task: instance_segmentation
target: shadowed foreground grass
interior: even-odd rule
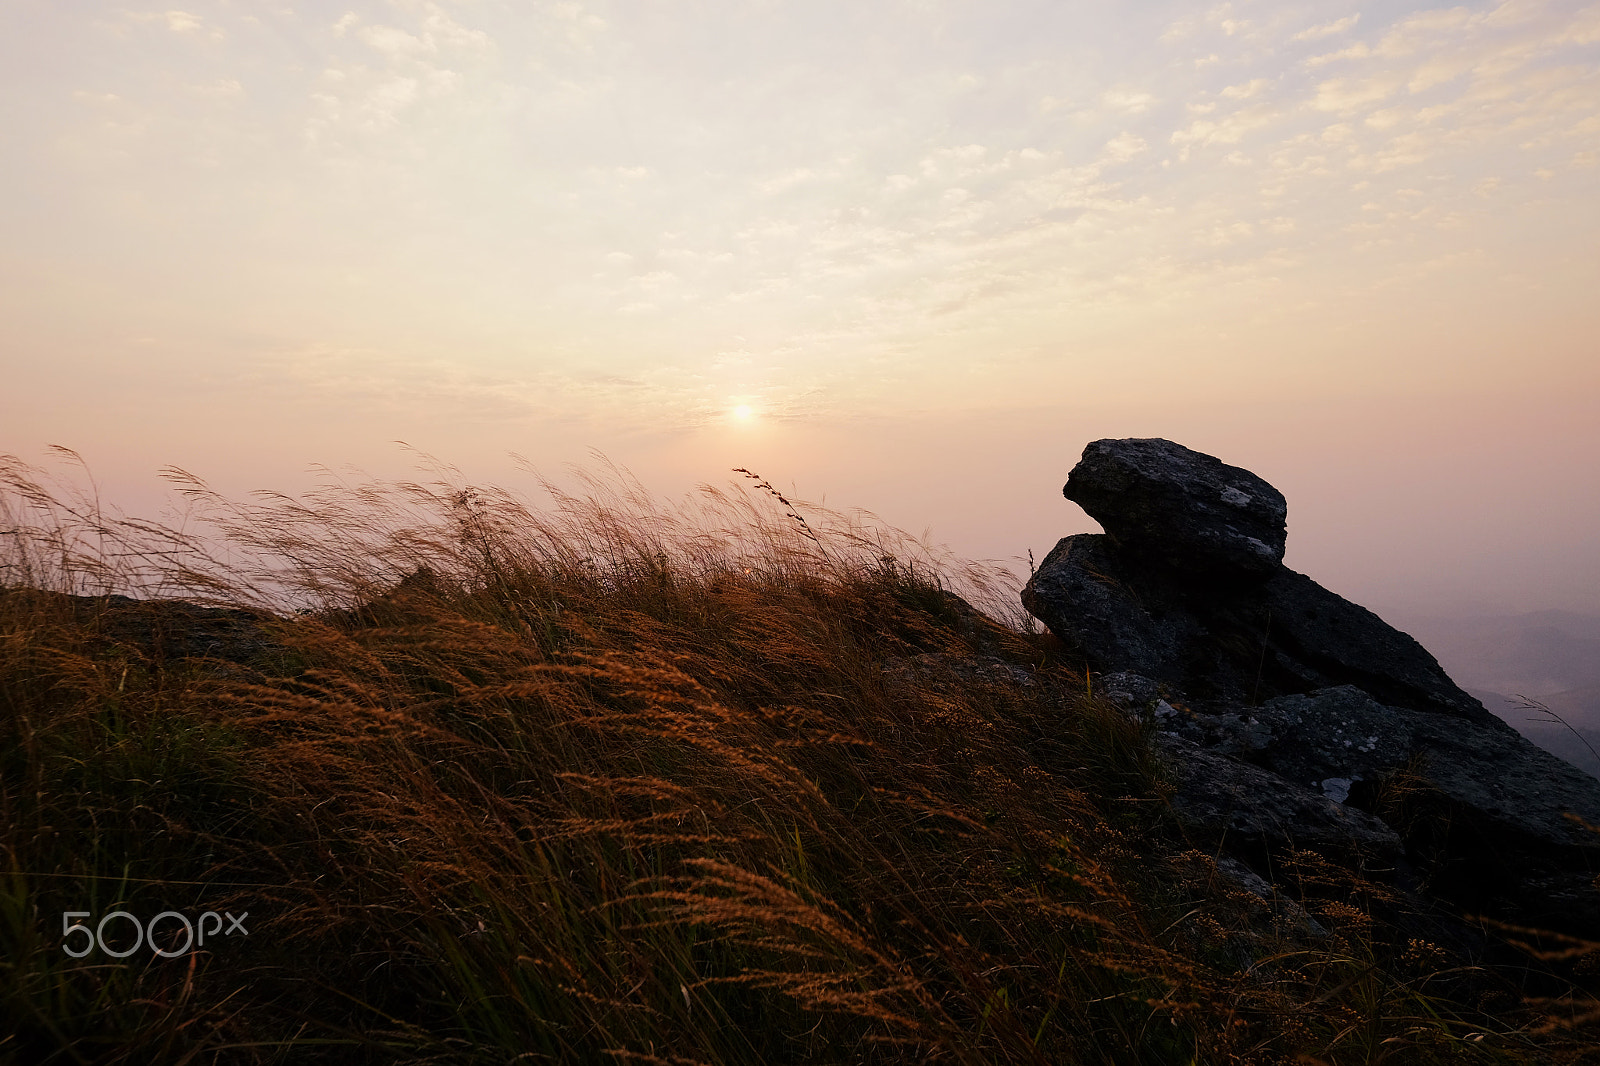
[[[535,513],[507,493],[464,487],[445,470],[436,484],[336,485],[309,497],[233,506],[181,471],[171,475],[206,520],[207,537],[104,516],[95,503],[9,459],[0,470],[0,1060],[19,1063],[287,1062],[602,1063],[950,1062],[969,1063],[1577,1062],[1594,1060],[1593,945],[1538,964],[1571,980],[1532,1003],[1515,974],[1485,970],[1399,928],[1399,900],[1310,854],[1284,867],[1288,905],[1252,896],[1175,830],[1143,727],[1098,700],[1013,610],[1005,582],[870,522],[792,504],[764,484],[704,492],[695,505],[668,510],[615,472]],[[120,960],[62,932],[120,909],[142,922],[164,912],[243,915],[246,929],[184,951],[180,921]],[[130,920],[101,927],[112,952],[133,944]],[[973,613],[949,593],[952,583],[1002,622]],[[176,597],[236,613],[162,606]]]

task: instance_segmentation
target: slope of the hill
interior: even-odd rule
[[[952,574],[893,532],[714,495],[699,524],[612,498],[563,499],[553,519],[492,494],[400,486],[228,514],[221,528],[270,567],[210,564],[196,554],[165,572],[165,595],[126,599],[84,593],[125,555],[52,553],[72,531],[30,523],[39,492],[12,506],[0,614],[1,1060],[16,1063],[287,1062],[1012,1063],[1584,1061],[1593,1049],[1592,947],[1540,961],[1548,940],[1517,954],[1495,929],[1439,912],[1312,851],[1288,857],[1274,883],[1192,846],[1168,807],[1172,784],[1142,721],[1099,697],[1048,636],[986,617],[944,587]]]

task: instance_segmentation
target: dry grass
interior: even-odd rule
[[[758,478],[669,509],[612,469],[539,511],[438,468],[433,483],[333,485],[308,497],[230,504],[181,471],[171,476],[196,509],[188,530],[112,519],[89,497],[8,459],[0,469],[0,934],[5,940],[0,1055],[12,1062],[1190,1063],[1580,1062],[1594,1044],[1592,949],[1560,958],[1570,980],[1535,1010],[1515,984],[1406,931],[1393,897],[1310,854],[1289,862],[1291,904],[1260,900],[1183,842],[1164,812],[1161,774],[1140,726],[1096,698],[1016,613],[1014,592],[997,572],[960,564],[870,520],[792,503]],[[62,912],[248,911],[250,932],[174,958],[64,954]],[[206,614],[151,602],[173,598],[238,612]],[[965,611],[952,586],[1001,622]]]

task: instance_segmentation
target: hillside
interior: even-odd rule
[[[11,1062],[1291,1063],[1596,1061],[1598,947],[1454,915],[1312,850],[1287,856],[1273,883],[1200,847],[1171,813],[1172,778],[1143,719],[1109,700],[1014,604],[1015,589],[868,521],[792,504],[768,485],[706,492],[695,508],[664,509],[630,483],[599,481],[537,513],[508,494],[451,483],[334,488],[311,498],[237,507],[186,481],[215,538],[106,518],[10,464],[0,566],[0,840],[5,850],[0,1056]],[[151,929],[155,945],[133,944],[134,922]],[[186,944],[185,917],[211,939]]]
[[[1531,697],[1600,686],[1600,616],[1567,611],[1548,610],[1524,613],[1443,618],[1426,616],[1405,619],[1402,624],[1434,652],[1462,685],[1492,692],[1521,693]],[[1593,724],[1600,726],[1600,715]]]

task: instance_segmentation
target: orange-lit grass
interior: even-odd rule
[[[535,513],[509,494],[452,483],[334,486],[307,498],[235,506],[173,473],[223,539],[113,519],[10,462],[0,600],[0,830],[7,863],[0,904],[7,953],[0,1053],[20,1061],[833,1062],[1335,1062],[1578,1061],[1583,1036],[1470,1012],[1432,990],[1455,962],[1434,946],[1392,937],[1350,893],[1377,890],[1308,855],[1300,886],[1325,936],[1278,918],[1185,847],[1164,818],[1159,770],[1139,725],[1096,699],[1039,637],[968,614],[944,590],[950,582],[1002,617],[1004,584],[869,521],[732,491],[707,490],[695,507],[666,508],[615,472]],[[145,917],[164,909],[249,911],[251,934],[178,959],[72,960],[60,951],[60,912],[122,908]],[[121,587],[252,608],[268,641],[241,662],[159,657],[128,641],[126,613],[156,608],[16,590],[103,593]],[[1020,667],[1020,676],[959,666],[979,654]]]

